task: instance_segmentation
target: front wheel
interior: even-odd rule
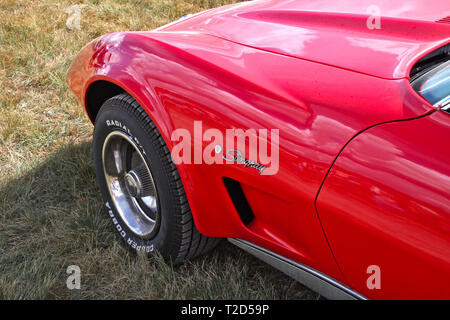
[[[129,247],[136,251],[143,251],[150,255],[157,251],[168,261],[177,264],[187,259],[193,258],[211,249],[218,243],[218,239],[203,236],[198,231],[194,223],[182,183],[169,151],[157,128],[145,112],[132,97],[124,93],[111,98],[104,103],[96,117],[94,133],[94,158],[97,180],[109,215],[117,232]]]

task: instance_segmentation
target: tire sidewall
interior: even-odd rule
[[[97,180],[109,215],[117,232],[126,244],[133,250],[139,252],[144,252],[150,255],[157,251],[165,256],[177,251],[169,236],[175,231],[176,223],[174,215],[176,208],[173,204],[176,199],[171,195],[169,177],[166,172],[165,164],[161,155],[162,147],[154,131],[149,128],[143,116],[133,108],[125,106],[112,98],[105,103],[99,112],[95,122],[94,137],[94,161]],[[131,230],[122,219],[114,204],[107,186],[103,168],[102,153],[105,139],[113,131],[119,131],[128,135],[140,150],[150,170],[154,180],[158,196],[160,218],[157,233],[150,239],[142,239]]]

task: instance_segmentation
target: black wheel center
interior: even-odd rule
[[[147,170],[145,166],[143,165],[129,171],[125,176],[124,180],[126,188],[128,193],[131,197],[140,198],[151,196],[154,196],[154,192],[153,183]]]
[[[125,185],[129,195],[132,197],[142,197],[143,195],[142,184],[137,173],[133,170],[132,170],[126,174],[124,178]]]

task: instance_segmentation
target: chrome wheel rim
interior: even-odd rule
[[[102,157],[102,161],[106,184],[110,194],[113,203],[120,216],[129,229],[138,236],[145,239],[150,238],[155,232],[159,224],[160,217],[158,196],[155,184],[150,170],[140,149],[130,136],[120,131],[113,131],[106,138],[103,146]]]

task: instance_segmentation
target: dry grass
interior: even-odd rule
[[[118,0],[90,1],[60,1],[0,0],[0,299],[87,298],[109,299],[120,298],[156,299],[177,298],[247,299],[314,298],[318,296],[287,277],[228,244],[224,243],[213,253],[177,268],[168,267],[157,257],[149,261],[128,251],[118,239],[106,214],[96,185],[91,157],[91,142],[92,126],[65,84],[65,74],[72,59],[82,46],[99,35],[115,31],[152,29],[186,14],[236,1],[214,0],[180,1],[172,0],[122,1]],[[70,291],[65,286],[67,265],[78,264],[82,271],[82,289]],[[83,4],[81,30],[66,29],[67,8],[74,4]]]

